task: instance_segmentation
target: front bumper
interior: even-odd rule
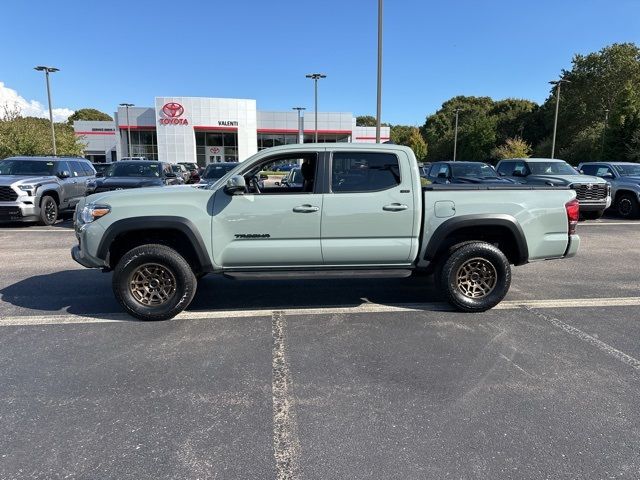
[[[11,202],[0,202],[0,222],[32,221],[37,220],[40,214],[40,210],[38,206],[35,205],[35,199],[31,199],[32,203],[30,204],[19,201]]]
[[[95,222],[92,223],[80,226],[76,223],[75,228],[76,236],[78,240],[78,244],[71,248],[71,255],[72,259],[81,265],[88,268],[108,268],[107,260],[98,258],[96,254],[100,240],[104,233],[104,228]]]
[[[610,207],[612,202],[611,197],[608,197],[606,201],[598,202],[583,202],[579,201],[579,211],[583,212],[603,211]]]

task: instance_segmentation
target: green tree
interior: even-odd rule
[[[417,127],[412,127],[410,136],[408,140],[408,146],[413,150],[418,161],[422,161],[426,159],[428,151],[426,142],[420,133]]]
[[[585,155],[596,160],[600,154],[601,142],[594,141],[589,152],[585,153],[584,147],[588,145],[584,132],[604,128],[605,111],[609,110],[609,125],[605,133],[606,140],[603,154],[604,158],[623,160],[626,158],[626,147],[635,134],[635,121],[631,118],[637,114],[637,106],[640,101],[640,48],[632,43],[610,45],[594,53],[574,56],[571,70],[562,70],[561,77],[571,83],[563,83],[561,88],[556,150],[568,156],[564,158],[575,163],[584,160],[577,155]],[[547,132],[545,137],[550,135],[553,127],[557,88],[552,87],[548,98],[540,110],[539,114]],[[575,142],[579,142],[582,146],[578,149]]]
[[[69,125],[73,125],[73,122],[81,120],[86,121],[111,121],[114,119],[109,115],[96,109],[90,108],[84,108],[76,111],[69,117],[67,122]]]
[[[532,149],[530,145],[520,137],[515,137],[506,139],[505,143],[502,145],[493,149],[492,153],[492,157],[497,160],[512,158],[528,158],[531,154]]]
[[[356,119],[356,125],[358,126],[375,127],[376,125],[376,117],[371,115],[363,115],[361,116],[357,116]]]
[[[46,119],[31,117],[21,117],[18,110],[5,109],[4,114],[0,120],[0,159],[11,156],[24,155],[52,155],[52,150],[50,121]],[[54,123],[56,138],[56,146],[58,155],[83,155],[85,144],[75,134],[72,127],[65,123]]]

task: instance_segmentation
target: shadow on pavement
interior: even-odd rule
[[[429,277],[322,280],[233,280],[217,275],[209,275],[200,281],[196,295],[188,311],[253,310],[291,308],[351,307],[368,302],[382,304],[425,303],[443,301]],[[103,314],[118,314],[123,312],[112,293],[111,284],[111,274],[104,274],[95,270],[69,270],[43,275],[38,275],[19,281],[0,290],[0,300],[19,308],[17,314],[40,314],[44,312],[55,314],[74,314],[98,318]]]

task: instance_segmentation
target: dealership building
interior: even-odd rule
[[[74,131],[86,144],[85,153],[87,158],[95,162],[112,162],[127,157],[140,157],[171,162],[196,162],[202,166],[212,162],[229,161],[242,161],[262,149],[279,145],[314,142],[316,128],[314,111],[309,111],[299,119],[297,111],[280,112],[258,111],[255,100],[242,99],[193,97],[155,97],[155,107],[119,107],[114,121],[74,121]],[[318,112],[318,142],[375,142],[375,127],[356,127],[356,120],[352,113],[338,112]],[[389,141],[389,127],[381,127],[381,142]]]

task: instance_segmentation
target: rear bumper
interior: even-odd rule
[[[577,253],[580,245],[580,238],[579,236],[574,234],[569,236],[569,243],[567,249],[565,253],[564,258],[570,258],[576,256]]]

